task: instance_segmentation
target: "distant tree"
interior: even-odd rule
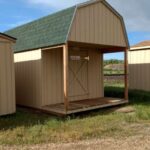
[[[104,66],[111,64],[123,64],[125,62],[122,60],[115,59],[112,59],[108,60],[104,60]]]

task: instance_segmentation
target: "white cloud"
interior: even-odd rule
[[[6,27],[4,28],[5,29],[1,28],[1,31],[5,31],[11,29],[9,28],[13,28],[27,23],[33,20],[30,19],[25,19],[27,20],[17,21],[14,23],[10,23],[6,24],[0,23],[0,26],[4,27],[2,26]]]
[[[150,0],[108,0],[109,3],[123,15],[127,28],[129,32],[131,31],[135,32],[133,31],[144,32],[142,31],[150,32],[150,13],[149,8],[150,4]]]
[[[7,25],[11,28],[19,26],[27,23],[33,21],[29,19],[27,20],[25,20],[19,21],[15,23],[14,23]]]

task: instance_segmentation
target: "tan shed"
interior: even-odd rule
[[[129,55],[129,80],[130,84],[129,88],[132,89],[142,90],[146,91],[150,91],[150,41],[144,41],[142,42],[137,44],[131,47],[131,48],[128,55]]]
[[[14,48],[15,52],[16,86],[17,104],[40,109],[50,112],[60,114],[68,114],[115,105],[127,103],[128,101],[127,68],[127,50],[129,46],[123,19],[105,0],[95,0],[72,7],[40,19],[24,25],[8,31],[6,33],[17,38],[17,42]],[[104,97],[103,72],[103,53],[124,52],[125,54],[125,99],[108,98]]]
[[[5,34],[0,33],[0,116],[15,113],[16,109],[15,92],[15,86],[14,67],[14,63],[13,54],[12,45],[15,43],[16,39]]]

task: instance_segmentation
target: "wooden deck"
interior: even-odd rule
[[[91,110],[102,108],[113,106],[115,106],[128,103],[128,101],[123,99],[111,98],[100,98],[98,99],[89,99],[85,100],[75,101],[69,103],[69,107],[67,112],[65,111],[65,107],[63,103],[52,105],[46,106],[45,105],[42,109],[48,112],[56,114],[65,115],[71,114],[75,113],[80,112]]]

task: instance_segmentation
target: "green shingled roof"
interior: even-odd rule
[[[16,38],[17,38],[17,42],[14,47],[15,52],[19,52],[23,51],[28,50],[50,46],[57,45],[64,43],[66,43],[66,41],[69,30],[76,7],[72,7],[67,9],[66,9],[51,15],[44,17],[40,19],[24,25],[18,27],[11,30],[4,32],[7,34]]]

